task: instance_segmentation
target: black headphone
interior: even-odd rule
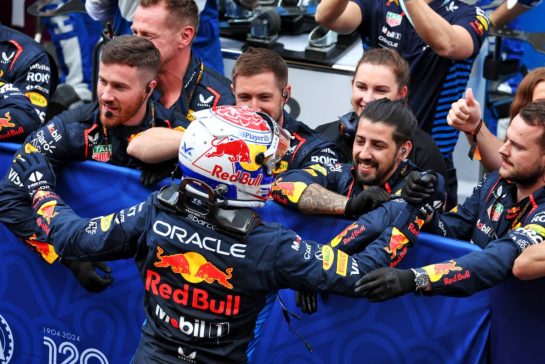
[[[289,96],[287,91],[284,90],[282,93],[282,98],[283,96],[286,100],[288,96]]]
[[[401,151],[403,156],[405,157],[407,152],[407,149],[404,147],[402,147]]]

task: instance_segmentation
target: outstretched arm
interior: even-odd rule
[[[184,134],[184,131],[161,127],[154,127],[156,128],[151,128],[141,133],[130,142],[127,148],[127,153],[131,156],[138,159],[143,162],[148,163],[160,163],[177,157],[179,147]]]

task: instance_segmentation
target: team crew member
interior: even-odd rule
[[[369,102],[383,97],[393,100],[402,100],[407,101],[409,94],[409,67],[407,61],[402,58],[396,50],[386,48],[367,49],[357,64],[352,83],[352,111],[342,116],[336,121],[319,126],[315,129],[329,140],[334,141],[337,146],[341,163],[348,163],[352,162],[352,149],[360,114]],[[447,167],[435,143],[429,134],[418,128],[413,133],[413,146],[407,158],[424,170],[432,170],[447,178]]]
[[[33,40],[27,36],[3,25],[0,26],[0,141],[6,140],[20,142],[31,132],[37,129],[44,123],[47,110],[48,102],[57,85],[57,76],[55,66],[46,52]]]
[[[183,129],[189,123],[185,120],[179,120],[174,113],[149,100],[149,96],[156,85],[155,77],[159,64],[159,52],[148,39],[132,36],[120,36],[107,43],[102,49],[97,89],[99,99],[98,103],[86,105],[55,117],[44,126],[28,136],[24,150],[34,149],[45,155],[58,173],[66,162],[90,160],[137,168],[139,161],[128,156],[126,150],[129,140],[142,131],[152,127],[159,126]],[[18,237],[24,240],[38,251],[47,262],[52,263],[57,259],[57,254],[48,243],[47,237],[37,225],[27,198],[19,189],[20,181],[11,169],[2,179],[0,191],[0,220]],[[99,275],[93,275],[97,282],[80,281],[88,290],[99,290],[105,288]],[[22,153],[23,147],[16,154]]]
[[[197,4],[192,0],[141,0],[134,14],[132,28],[133,34],[145,37],[152,41],[159,50],[161,55],[161,64],[158,75],[158,86],[153,95],[153,99],[158,101],[164,106],[181,113],[191,120],[193,112],[220,105],[233,105],[235,101],[232,94],[229,80],[204,64],[202,60],[192,53],[191,48],[199,23]]]
[[[457,0],[417,0],[405,1],[399,0],[385,1],[363,0],[324,0],[317,6],[316,17],[317,22],[333,30],[345,33],[358,31],[363,41],[370,47],[394,48],[410,65],[409,104],[419,123],[419,127],[431,135],[439,148],[449,168],[448,185],[449,201],[455,204],[457,200],[457,186],[456,171],[453,164],[452,154],[458,138],[458,131],[447,124],[446,117],[451,103],[461,97],[469,78],[473,62],[479,51],[490,24],[488,17],[481,9]]]
[[[352,151],[353,162],[349,164],[337,164],[331,170],[318,165],[312,165],[302,170],[288,171],[277,178],[271,190],[271,194],[274,200],[292,209],[298,209],[301,213],[343,215],[349,217],[357,217],[390,199],[390,195],[398,194],[406,176],[417,167],[406,159],[412,147],[413,132],[417,123],[415,117],[406,107],[403,101],[393,101],[385,98],[369,102],[361,114]]]
[[[46,160],[38,153],[24,154],[15,162],[14,169],[32,199],[35,213],[39,216],[59,252],[66,257],[95,260],[134,257],[144,283],[146,320],[142,328],[142,338],[132,363],[178,363],[182,360],[194,362],[247,363],[246,348],[252,337],[257,315],[264,306],[267,295],[280,288],[307,288],[354,296],[354,283],[378,261],[388,261],[390,254],[383,249],[394,239],[409,240],[393,226],[387,228],[381,237],[371,244],[369,253],[351,257],[331,247],[303,240],[294,232],[260,220],[249,207],[262,205],[269,191],[273,166],[288,149],[288,143],[282,139],[275,122],[265,115],[234,107],[220,107],[196,113],[196,119],[190,124],[180,147],[180,163],[184,176],[179,187],[175,184],[151,195],[145,202],[111,215],[87,219],[79,218],[54,191],[54,175]],[[233,146],[228,153],[219,153],[221,149],[211,141],[228,138]],[[30,176],[37,171],[43,174],[42,180],[35,184]],[[45,206],[53,206],[53,212],[47,219],[43,214]],[[307,259],[304,252],[314,252]]]
[[[439,235],[470,241],[484,249],[456,259],[415,269],[403,270],[392,268],[380,269],[366,275],[360,283],[359,291],[371,300],[379,301],[398,296],[415,290],[428,294],[437,294],[457,296],[466,296],[483,289],[494,286],[510,276],[514,261],[520,253],[530,246],[544,241],[545,235],[545,174],[545,146],[544,142],[545,130],[545,102],[541,101],[529,104],[521,109],[520,113],[513,119],[507,131],[507,140],[499,150],[503,160],[499,171],[493,173],[478,184],[472,196],[456,209],[444,214],[435,214],[433,220],[426,225],[426,230]]]
[[[331,167],[337,162],[337,152],[334,144],[324,139],[303,123],[292,118],[284,109],[291,93],[291,86],[288,82],[288,67],[283,58],[273,51],[265,48],[250,48],[239,56],[232,70],[233,89],[237,106],[247,106],[252,110],[266,113],[272,117],[280,126],[291,134],[290,148],[274,172],[278,174],[287,170],[301,168],[314,164]],[[183,134],[159,128],[153,130],[148,130],[129,144],[129,154],[148,163],[154,163],[175,157]]]

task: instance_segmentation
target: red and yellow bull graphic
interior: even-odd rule
[[[15,123],[12,123],[11,121],[11,117],[10,112],[6,112],[4,115],[4,117],[0,117],[0,131],[4,128],[11,128],[15,127]]]
[[[423,268],[429,276],[431,282],[436,282],[440,280],[443,276],[448,274],[451,272],[455,272],[462,271],[463,268],[458,266],[455,260],[450,260],[449,262],[430,265]],[[466,270],[464,273],[459,273],[449,278],[444,278],[444,283],[448,285],[460,280],[466,279],[470,277],[470,272]]]
[[[410,242],[408,238],[399,230],[395,227],[393,227],[390,239],[389,245],[383,248],[387,253],[391,255],[390,257],[392,260],[389,265],[391,267],[397,266],[407,253]]]
[[[55,210],[55,209],[57,205],[57,201],[55,200],[50,200],[52,201],[48,201],[41,205],[37,211],[37,214],[42,217],[46,220],[49,225],[50,223],[52,218],[58,215],[58,214]]]
[[[302,194],[308,186],[303,182],[283,182],[280,176],[273,184],[270,191],[271,196],[280,203],[287,204],[286,198],[293,203],[297,203],[299,201]]]
[[[336,236],[331,240],[329,244],[333,247],[338,246],[341,242],[345,245],[361,234],[366,229],[364,225],[358,225],[357,223],[353,223],[344,229]]]
[[[34,250],[47,262],[51,264],[57,260],[58,255],[54,249],[53,245],[43,242],[36,240],[36,234],[33,234],[32,236],[25,240],[26,244],[30,246]]]
[[[158,246],[156,255],[159,261],[154,263],[154,266],[162,268],[169,268],[175,273],[179,274],[187,281],[191,283],[198,283],[205,282],[211,284],[215,282],[229,289],[234,287],[229,281],[232,277],[233,268],[227,268],[225,272],[218,268],[212,263],[207,261],[201,254],[194,252],[181,253],[165,256],[162,248]]]
[[[227,155],[230,162],[240,162],[251,163],[250,155],[250,151],[245,141],[241,139],[227,138],[222,138],[219,142],[215,136],[214,139],[211,141],[212,147],[206,154],[207,157],[220,157],[224,155]]]

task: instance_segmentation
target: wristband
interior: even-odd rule
[[[470,149],[468,155],[471,160],[475,159],[476,160],[480,161],[481,159],[480,151],[479,150],[477,140],[477,136],[480,131],[483,124],[483,119],[481,118],[476,128],[471,132],[465,132],[467,136],[471,135],[470,145]]]

